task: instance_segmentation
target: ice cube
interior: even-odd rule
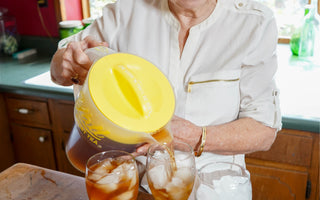
[[[136,171],[131,170],[130,169],[127,173],[128,180],[129,178],[131,182],[129,188],[130,189],[136,185],[137,185],[138,177],[138,175]]]
[[[177,177],[173,177],[169,183],[168,184],[166,188],[168,188],[176,186],[180,186],[180,188],[183,183],[183,180]]]
[[[153,184],[154,188],[159,189],[164,188],[170,179],[169,178],[169,174],[168,170],[165,165],[159,165],[154,167],[150,169],[149,168],[148,175],[149,179]]]
[[[251,188],[251,184],[247,177],[232,176],[228,175],[229,176],[224,176],[219,180],[217,180],[213,181],[213,186],[214,184],[215,191],[219,198],[216,199],[230,200],[234,200],[235,199],[240,200],[244,200],[251,199],[251,192],[252,194]]]
[[[106,193],[109,193],[114,191],[118,189],[118,184],[116,183],[111,183],[107,184],[95,184],[95,187],[98,188]]]
[[[168,193],[170,197],[170,199],[174,199],[172,200],[178,199],[176,200],[182,199],[182,197],[186,195],[185,184],[183,184],[183,180],[179,178],[175,177],[173,177],[170,182],[166,185],[166,190]]]
[[[168,152],[167,151],[163,151],[159,150],[155,152],[153,156],[153,158],[158,159],[156,160],[162,161],[170,159],[170,156]]]
[[[117,174],[112,174],[114,173],[104,176],[103,178],[96,182],[98,187],[105,191],[106,192],[110,192],[116,190],[118,188],[118,184],[120,180],[120,176]]]
[[[218,194],[217,196],[217,194],[214,189],[204,184],[201,184],[197,190],[196,195],[197,199],[206,200],[210,200],[214,199],[216,200],[220,199]]]
[[[131,200],[133,198],[134,192],[132,189],[131,191],[127,191],[121,194],[114,198],[114,200]]]
[[[107,159],[98,164],[98,167],[94,169],[94,173],[99,174],[104,174],[112,169],[113,167],[110,160]]]
[[[89,170],[88,175],[88,179],[94,182],[96,182],[105,176],[108,171],[109,171],[111,164],[109,160],[105,160],[95,165]]]
[[[99,174],[90,173],[87,175],[87,179],[93,182],[97,182],[98,181],[102,178],[103,178],[103,175]]]
[[[99,184],[106,184],[115,183],[119,183],[120,179],[120,178],[119,174],[111,173],[106,175],[98,181],[96,182]]]
[[[178,168],[176,172],[175,170],[175,175],[173,176],[180,178],[183,182],[187,184],[188,183],[192,181],[194,179],[195,175],[193,170],[189,168],[183,167],[182,168]]]

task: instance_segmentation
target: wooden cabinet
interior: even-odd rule
[[[66,156],[65,147],[74,124],[74,119],[73,112],[74,102],[54,99],[50,99],[31,96],[12,94],[6,94],[2,106],[7,109],[7,114],[9,121],[11,135],[15,159],[16,162],[23,162],[78,175],[84,176],[71,165]],[[13,161],[2,168],[5,168],[10,166],[14,161]]]
[[[51,110],[52,118],[54,118],[53,125],[53,131],[55,135],[55,144],[57,163],[58,169],[61,171],[69,173],[76,175],[84,176],[84,174],[74,168],[70,163],[67,158],[65,150],[65,147],[74,124],[74,103],[73,101],[53,100],[49,100]]]
[[[258,152],[246,155],[246,159],[247,167],[251,174],[251,178],[253,190],[253,200],[279,200],[277,199],[295,200],[310,199],[315,200],[319,200],[319,133],[314,133],[303,131],[284,129],[279,132],[273,145],[269,151],[265,152]]]
[[[5,169],[11,166],[15,162],[12,144],[11,142],[10,133],[8,122],[6,105],[5,102],[4,95],[0,93],[0,172]]]
[[[55,156],[53,145],[53,138],[51,128],[51,122],[50,120],[47,99],[43,98],[38,98],[27,96],[6,94],[6,101],[8,117],[10,121],[10,127],[13,140],[14,153],[16,161],[28,163],[52,169],[56,169]]]
[[[7,102],[8,114],[10,121],[26,125],[50,129],[51,126],[50,123],[48,107],[46,99],[36,98],[32,97],[29,98],[25,96],[7,96],[6,100]]]
[[[56,169],[52,135],[50,130],[35,128],[13,123],[11,124],[11,128],[13,136],[13,141],[15,152],[16,160],[20,162],[28,163],[52,169]]]

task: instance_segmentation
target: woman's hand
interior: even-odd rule
[[[131,154],[135,157],[143,155],[146,156],[148,151],[148,147],[149,148],[151,144],[150,143],[147,143],[143,144],[136,149],[136,152],[134,152]]]
[[[187,143],[192,146],[193,149],[196,149],[198,147],[201,135],[202,135],[202,127],[197,126],[189,121],[179,117],[175,116],[174,115],[171,121],[171,132],[173,136],[175,141],[181,141]],[[136,152],[132,153],[136,156],[142,155],[146,155],[150,144],[146,143],[137,148]]]
[[[83,84],[87,74],[92,64],[92,62],[89,58],[84,52],[86,49],[98,46],[108,46],[107,42],[100,42],[96,40],[90,36],[87,36],[84,40],[76,42],[74,41],[69,43],[66,48],[59,49],[54,55],[51,64],[51,75],[52,81],[60,85],[68,86],[74,84],[72,83],[79,84]]]
[[[198,126],[197,126],[189,121],[184,119],[177,116],[174,116],[171,121],[171,129],[174,139],[174,140],[181,141],[187,143],[192,146],[193,149],[196,149],[198,147],[201,135],[202,135],[202,128]]]

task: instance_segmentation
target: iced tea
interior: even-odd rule
[[[195,165],[194,154],[191,146],[185,143],[174,141],[172,144],[173,149],[168,148],[166,145],[162,145],[156,144],[151,145],[148,151],[147,164],[147,178],[150,189],[153,195],[156,200],[187,200],[189,197],[192,191],[194,183],[196,170],[195,169]]]
[[[194,183],[194,176],[193,172],[189,169],[178,168],[174,173],[172,176],[165,177],[166,180],[159,180],[164,178],[162,177],[160,178],[156,176],[152,176],[156,173],[160,174],[159,173],[159,167],[156,167],[150,170],[149,171],[149,179],[153,179],[154,180],[149,180],[149,186],[155,199],[158,200],[187,200],[189,197],[192,191]]]
[[[121,157],[115,157],[114,154],[116,152],[122,152],[120,151],[108,151],[97,154],[89,159],[87,166],[86,173],[86,185],[88,196],[90,200],[133,200],[137,199],[139,183],[138,172],[136,164],[132,156],[124,152],[123,151]],[[112,154],[113,157],[103,158],[111,155],[108,154]]]

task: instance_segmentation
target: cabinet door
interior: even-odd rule
[[[9,167],[13,164],[14,164],[14,157],[12,143],[10,139],[10,133],[7,116],[5,103],[4,98],[2,94],[0,94],[0,172],[5,169]]]
[[[307,184],[307,180],[308,176],[307,172],[280,169],[276,168],[259,166],[248,164],[247,167],[251,174],[251,178],[253,194],[253,200],[304,200],[305,198]]]
[[[52,169],[56,169],[55,162],[51,132],[45,129],[33,128],[17,124],[12,123],[11,128],[13,136],[13,140],[15,155],[17,161],[36,165]]]
[[[74,124],[74,113],[73,115],[74,107],[74,101],[54,100],[49,100],[49,106],[51,110],[53,122],[53,127],[55,147],[56,151],[57,163],[58,170],[80,176],[85,176],[74,167],[71,164],[66,156],[65,147],[67,143],[72,129]]]

